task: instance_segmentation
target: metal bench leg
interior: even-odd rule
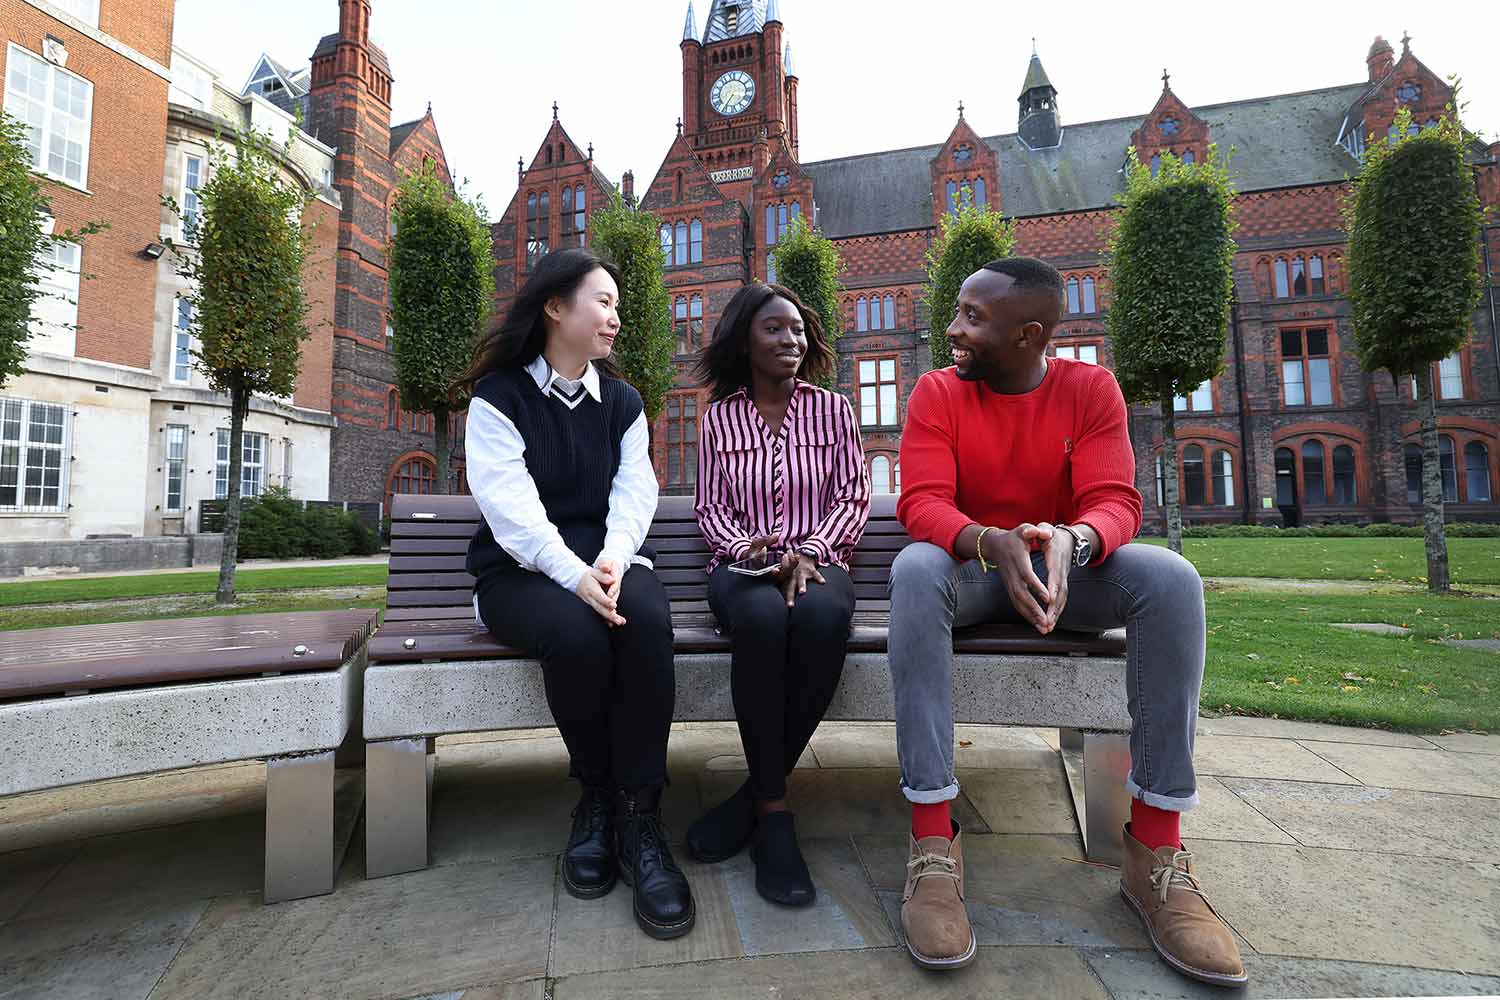
[[[331,893],[335,877],[334,852],[334,751],[329,751],[269,759],[266,766],[266,828],[264,902],[271,903]]]
[[[1082,826],[1086,853],[1089,860],[1119,866],[1123,860],[1122,831],[1129,817],[1129,795],[1124,785],[1130,768],[1129,734],[1084,732],[1083,737],[1083,771],[1084,813]]]
[[[431,779],[429,739],[419,738],[369,742],[366,754],[366,878],[372,878],[424,869],[428,862],[428,831]]]

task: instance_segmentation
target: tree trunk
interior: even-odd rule
[[[235,580],[238,539],[241,517],[241,483],[243,459],[242,450],[244,420],[248,407],[249,392],[237,384],[231,388],[231,423],[229,445],[229,466],[223,534],[223,546],[215,604],[226,605],[235,603]]]
[[[1180,555],[1182,551],[1182,520],[1179,499],[1178,467],[1175,428],[1175,408],[1174,397],[1169,393],[1164,396],[1161,404],[1163,419],[1163,447],[1162,452],[1164,497],[1166,506],[1168,547]]]
[[[436,481],[434,487],[434,494],[450,494],[450,481],[449,470],[451,463],[448,416],[448,411],[433,411],[436,470]]]
[[[1428,585],[1430,592],[1445,593],[1450,590],[1449,567],[1444,526],[1444,499],[1442,486],[1433,365],[1428,365],[1419,377],[1422,383],[1421,394],[1422,487],[1425,543]]]

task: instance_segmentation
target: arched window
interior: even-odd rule
[[[881,455],[877,455],[872,459],[870,468],[871,472],[872,494],[888,494],[892,493],[891,484],[891,464],[888,457]]]
[[[433,494],[436,480],[436,466],[427,456],[418,455],[399,462],[393,469],[388,479],[386,494],[386,503],[389,511],[394,494]]]
[[[1452,438],[1446,435],[1439,438],[1440,470],[1442,485],[1443,498],[1445,502],[1457,502],[1458,497],[1454,442]]]
[[[956,214],[958,205],[958,182],[950,180],[945,187],[945,210],[950,214]]]
[[[1152,176],[1154,177],[1158,174],[1161,164],[1161,158],[1159,154],[1153,154],[1150,160],[1150,171]]]
[[[697,263],[703,261],[703,226],[701,220],[695,219],[690,222],[689,250],[690,262]]]
[[[1332,459],[1334,483],[1334,503],[1341,505],[1352,505],[1358,502],[1354,450],[1346,445],[1339,445],[1334,448]]]
[[[1183,454],[1184,504],[1191,506],[1201,506],[1205,504],[1205,477],[1203,448],[1193,443],[1185,448]]]
[[[1195,164],[1195,155],[1192,149],[1184,152],[1181,158],[1181,162],[1184,164]]]
[[[677,296],[674,303],[674,331],[676,335],[676,353],[680,355],[688,354],[692,349],[688,322],[689,304],[687,296]]]
[[[699,293],[691,296],[689,307],[689,339],[692,349],[697,349],[703,345],[703,298]]]
[[[552,148],[549,144],[545,149],[545,163],[549,164],[553,164],[553,152]]]
[[[673,242],[672,227],[668,224],[663,224],[659,231],[660,243],[664,259],[664,266],[671,266],[673,255]]]
[[[868,314],[868,303],[865,297],[861,296],[856,299],[856,332],[864,332],[869,329]]]
[[[765,237],[767,246],[774,245],[777,241],[776,206],[772,204],[767,204],[765,212],[765,229],[766,233]]]
[[[1422,504],[1423,488],[1422,452],[1420,447],[1414,444],[1406,444],[1403,450],[1407,500],[1408,504],[1415,506]]]
[[[386,427],[391,430],[397,429],[399,417],[398,395],[396,390],[392,388],[389,393],[388,400],[387,422]]]
[[[564,186],[561,193],[561,206],[560,223],[561,245],[565,247],[571,244],[573,240],[573,226],[574,222],[573,203],[573,189],[569,186]]]
[[[1309,505],[1322,505],[1327,503],[1327,492],[1324,468],[1324,447],[1319,441],[1308,440],[1301,445],[1303,492],[1305,503]]]
[[[1308,270],[1309,288],[1313,294],[1322,294],[1326,288],[1322,257],[1315,254],[1310,257]]]
[[[884,311],[884,317],[883,328],[887,330],[894,330],[896,326],[895,296],[891,294],[886,294],[883,299]]]
[[[1066,291],[1067,313],[1074,314],[1080,312],[1079,282],[1077,278],[1068,278],[1066,284]]]
[[[683,182],[684,176],[683,171],[678,170],[676,174],[675,185],[675,201],[681,203],[683,195]]]
[[[893,492],[897,494],[901,493],[901,464],[899,459],[894,463],[893,470]]]
[[[778,279],[774,259],[773,253],[767,253],[766,260],[767,281],[770,283],[776,283]]]
[[[1301,256],[1293,258],[1291,262],[1292,286],[1292,295],[1297,296],[1303,296],[1308,293],[1308,289],[1305,262]]]
[[[1095,279],[1091,276],[1085,276],[1082,281],[1082,311],[1086,313],[1093,313],[1097,311],[1097,305]]]
[[[1283,258],[1277,258],[1274,265],[1275,283],[1275,298],[1285,298],[1290,296],[1287,261]]]
[[[1164,464],[1162,454],[1157,454],[1155,464],[1155,472],[1156,502],[1158,507],[1165,507]]]
[[[1295,507],[1297,503],[1297,492],[1295,462],[1295,456],[1291,449],[1283,447],[1276,450],[1274,458],[1276,479],[1276,502],[1279,507]]]
[[[974,182],[973,195],[975,204],[979,206],[987,206],[986,184],[984,178],[976,178]]]
[[[685,221],[680,221],[675,224],[674,232],[675,250],[675,265],[684,265],[688,263],[689,255],[689,248],[688,225]]]
[[[1233,463],[1232,457],[1227,450],[1219,450],[1214,453],[1211,464],[1212,501],[1215,506],[1228,507],[1233,506],[1235,502]]]
[[[574,213],[573,227],[577,237],[578,246],[584,246],[586,242],[586,218],[585,191],[584,186],[580,184],[575,188],[573,209]]]
[[[1466,485],[1467,499],[1469,503],[1490,502],[1492,499],[1488,453],[1484,443],[1477,441],[1470,441],[1465,445],[1464,452],[1466,471]]]
[[[550,197],[545,192],[539,195],[535,193],[527,194],[527,265],[529,270],[548,250],[548,232],[549,228],[547,216]]]

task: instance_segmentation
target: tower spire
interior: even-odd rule
[[[768,0],[767,9],[765,20],[767,23],[772,22],[781,22],[781,17],[779,11],[779,0]]]
[[[1018,131],[1023,142],[1031,149],[1052,148],[1060,145],[1062,133],[1056,98],[1057,90],[1051,82],[1035,49],[1035,39],[1033,39],[1033,50],[1019,98],[1019,120]]]
[[[692,0],[688,0],[685,22],[682,38],[683,41],[697,41],[696,19]]]

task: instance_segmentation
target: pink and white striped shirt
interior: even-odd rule
[[[695,511],[702,534],[715,555],[706,568],[710,573],[722,562],[745,558],[755,537],[774,534],[777,548],[801,550],[822,565],[835,564],[847,570],[850,557],[867,524],[871,487],[864,463],[861,439],[852,406],[844,396],[798,381],[778,433],[772,435],[745,389],[707,407],[700,428]]]

